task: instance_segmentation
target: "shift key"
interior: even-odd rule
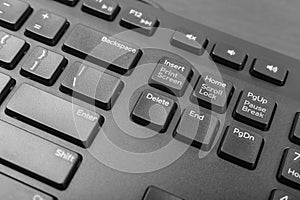
[[[0,121],[0,163],[19,171],[38,180],[53,186],[59,189],[65,189],[71,180],[80,163],[81,156],[78,154],[39,137],[5,122]]]
[[[25,84],[23,84],[17,91],[7,105],[5,112],[9,115],[43,130],[56,136],[86,148],[90,146],[101,126],[103,122],[103,117],[93,112],[79,106],[71,102],[62,99],[32,86]]]

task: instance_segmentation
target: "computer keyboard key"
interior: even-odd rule
[[[72,66],[69,73],[65,78],[62,83],[61,88],[62,91],[67,93],[77,98],[82,99],[101,108],[106,110],[110,110],[120,94],[124,84],[120,79],[114,76],[108,74],[104,72],[88,66],[79,62],[75,62]]]
[[[261,135],[258,134],[236,125],[232,125],[227,128],[226,132],[223,137],[222,141],[218,150],[218,155],[222,158],[241,166],[249,169],[254,170],[258,162],[263,146],[264,141]]]
[[[219,120],[215,117],[207,112],[202,108],[194,106],[188,106],[184,111],[182,115],[179,123],[173,136],[178,140],[183,142],[189,145],[191,145],[202,150],[208,151],[210,149],[220,125]]]
[[[232,83],[219,77],[207,73],[203,73],[200,78],[192,95],[191,98],[193,102],[202,106],[206,108],[220,113],[224,113],[225,112],[233,94],[234,90]]]
[[[29,22],[26,28],[25,35],[36,40],[46,44],[52,46],[56,45],[59,40],[67,29],[69,25],[69,24],[65,18],[46,10],[39,10],[33,17]]]
[[[15,84],[15,80],[13,79],[9,76],[2,73],[0,73],[0,103],[4,100],[7,95],[11,90],[13,85]]]
[[[254,76],[264,80],[280,86],[284,85],[285,82],[288,74],[288,69],[284,66],[274,64],[273,62],[268,60],[262,59],[256,59],[253,63],[253,65],[250,71],[250,73]]]
[[[206,37],[197,33],[193,33],[186,31],[181,31],[175,31],[171,39],[171,43],[172,45],[184,50],[192,53],[198,55],[202,55],[208,43],[208,41]]]
[[[120,9],[119,5],[115,1],[109,0],[100,0],[102,1],[96,0],[84,0],[82,5],[82,9],[83,11],[98,17],[106,20],[110,21],[114,20]]]
[[[155,92],[154,91],[149,89],[150,90],[145,90],[140,96],[131,114],[131,119],[135,122],[143,126],[147,126],[149,128],[161,133],[165,132],[171,120],[176,108],[176,103],[171,99]]]
[[[178,196],[164,190],[160,188],[153,186],[149,186],[146,191],[142,199],[143,200],[185,200],[182,198],[178,197]]]
[[[0,0],[0,26],[2,26],[8,29],[15,31],[19,30],[20,28],[30,15],[32,13],[32,9],[28,3],[18,0]]]
[[[16,127],[0,120],[0,127],[1,131],[0,136],[0,155],[1,159],[0,162],[25,174],[60,189],[65,189],[71,180],[80,163],[81,157],[76,153],[67,149],[57,145]]]
[[[297,112],[294,118],[293,124],[291,129],[290,136],[290,140],[294,143],[300,145],[300,117],[299,119],[300,113],[298,112]]]
[[[42,47],[36,47],[28,59],[26,60],[21,69],[21,74],[48,86],[53,85],[55,81],[58,77],[62,70],[66,65],[67,64],[67,60],[63,56],[52,51],[50,51]]]
[[[222,43],[216,43],[211,54],[212,59],[217,62],[229,67],[233,68],[237,70],[242,70],[246,62],[247,58],[247,54],[238,48],[232,46],[228,44]]]
[[[43,130],[49,133],[66,140],[85,148],[87,148],[91,145],[103,122],[103,117],[94,112],[77,105],[71,102],[64,100],[49,93],[43,91],[35,87],[25,84],[23,84],[12,97],[7,105],[5,112],[9,115]]]
[[[149,80],[149,84],[152,86],[174,95],[178,96],[182,96],[184,93],[187,87],[192,75],[191,66],[186,64],[184,64],[174,59],[167,57],[163,57],[158,63]]]
[[[293,187],[297,189],[300,189],[300,150],[292,148],[290,149],[286,149],[282,160],[280,168],[278,172],[278,176],[277,176],[279,181],[291,187]]]
[[[23,40],[19,38],[2,31],[0,31],[0,66],[7,69],[13,69],[18,63],[24,55],[29,48],[29,45]]]
[[[132,8],[125,11],[125,15],[122,18],[120,24],[125,27],[130,29],[134,29],[135,31],[139,32],[148,36],[152,36],[154,33],[159,24],[157,17],[146,12],[135,8]]]
[[[63,50],[82,59],[92,62],[103,67],[121,74],[124,74],[136,65],[142,54],[141,50],[136,46],[134,45],[110,36],[101,32],[94,30],[83,25],[77,25],[72,31],[71,33],[64,43]]]
[[[79,0],[55,0],[57,1],[70,6],[75,6]]]
[[[293,196],[295,195],[293,195],[281,190],[276,190],[272,191],[270,198],[270,200],[297,200],[300,198]]]
[[[242,122],[255,127],[264,131],[268,130],[271,124],[276,108],[276,104],[275,100],[271,98],[260,92],[257,92],[253,90],[249,89],[245,89],[240,96],[239,101],[233,114],[234,118]]]
[[[32,200],[55,200],[55,198],[45,193],[31,187],[11,178],[4,175],[0,174],[0,180],[1,186],[0,195],[0,199],[11,200],[25,199]]]

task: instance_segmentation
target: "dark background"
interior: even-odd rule
[[[300,0],[155,0],[167,10],[171,12],[182,16],[233,35],[254,43],[258,44],[293,57],[299,59],[300,51]]]

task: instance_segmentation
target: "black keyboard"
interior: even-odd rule
[[[300,61],[148,5],[134,0],[0,0],[0,195],[0,199],[67,200],[198,200],[202,199],[217,200],[295,200],[300,198],[300,90],[296,89],[299,84]]]

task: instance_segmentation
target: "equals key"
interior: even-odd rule
[[[21,72],[21,74],[29,78],[48,86],[53,85],[55,81],[58,77],[67,63],[67,60],[61,55],[41,47],[36,47],[35,49],[30,56],[26,61],[22,67]]]

